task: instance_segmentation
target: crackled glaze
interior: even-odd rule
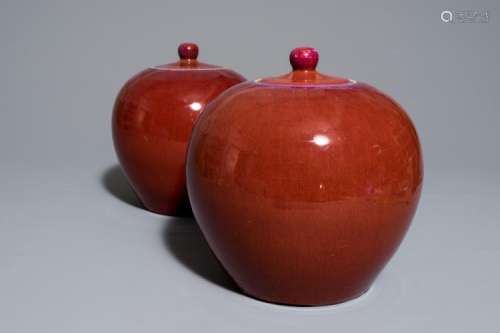
[[[402,241],[417,207],[423,176],[421,151],[416,131],[408,116],[396,102],[371,86],[346,79],[328,76],[316,72],[310,61],[302,61],[291,74],[244,83],[232,88],[212,102],[200,118],[194,130],[187,158],[188,191],[194,214],[211,248],[230,275],[245,292],[257,298],[271,302],[300,305],[321,305],[338,303],[358,296],[366,291]]]
[[[178,62],[146,69],[129,80],[121,90],[116,100],[112,120],[113,137],[118,158],[132,186],[147,209],[157,213],[172,215],[184,215],[190,213],[185,184],[185,156],[193,125],[200,114],[208,103],[226,89],[245,80],[242,76],[233,71],[216,66],[197,62],[198,47],[190,42],[179,45],[178,51],[180,59]]]

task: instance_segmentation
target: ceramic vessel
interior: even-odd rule
[[[195,126],[187,157],[188,190],[194,214],[212,250],[236,283],[249,295],[270,302],[298,305],[323,305],[339,303],[356,297],[364,293],[397,249],[409,226],[416,209],[422,185],[423,173],[421,150],[416,131],[407,114],[394,100],[369,85],[342,78],[324,75],[315,70],[319,58],[316,49],[299,47],[290,53],[293,70],[290,74],[243,83],[228,90],[210,104]]]
[[[116,151],[122,167],[132,186],[147,209],[157,213],[171,215],[184,215],[190,213],[185,184],[185,156],[193,125],[208,103],[226,89],[245,80],[242,76],[231,70],[221,67],[197,62],[198,47],[191,43],[183,43],[178,48],[179,62],[158,66],[144,70],[130,79],[121,90],[115,103],[112,121],[113,137]]]

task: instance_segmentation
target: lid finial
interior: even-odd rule
[[[319,60],[319,55],[318,51],[314,48],[310,47],[300,47],[292,50],[289,57],[291,66],[292,66],[293,70],[308,70],[313,71],[315,70]]]
[[[194,43],[181,43],[178,48],[178,54],[181,60],[196,60],[198,56],[198,46]]]

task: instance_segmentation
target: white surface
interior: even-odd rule
[[[335,331],[352,332],[369,329],[382,332],[472,331],[497,325],[500,302],[498,283],[500,279],[497,205],[500,200],[500,193],[493,183],[476,183],[472,180],[459,184],[444,180],[425,187],[421,204],[407,238],[397,254],[378,279],[370,292],[357,300],[337,306],[312,308],[279,306],[258,301],[227,288],[230,284],[210,254],[194,221],[169,218],[149,213],[119,198],[124,196],[133,199],[117,168],[88,167],[51,170],[18,169],[9,174],[3,171],[1,175],[2,190],[0,197],[2,216],[0,227],[0,331],[7,332],[45,331],[50,332],[150,332],[174,328],[178,331],[216,330],[224,332],[245,331]]]

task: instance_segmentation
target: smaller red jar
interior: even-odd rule
[[[112,127],[114,144],[121,165],[132,186],[147,209],[156,213],[171,215],[184,215],[190,212],[186,191],[185,172],[185,157],[187,146],[195,121],[208,103],[228,88],[245,80],[243,76],[231,70],[197,61],[198,45],[191,43],[183,43],[178,47],[179,61],[146,69],[130,79],[121,90],[115,102],[112,120]]]

